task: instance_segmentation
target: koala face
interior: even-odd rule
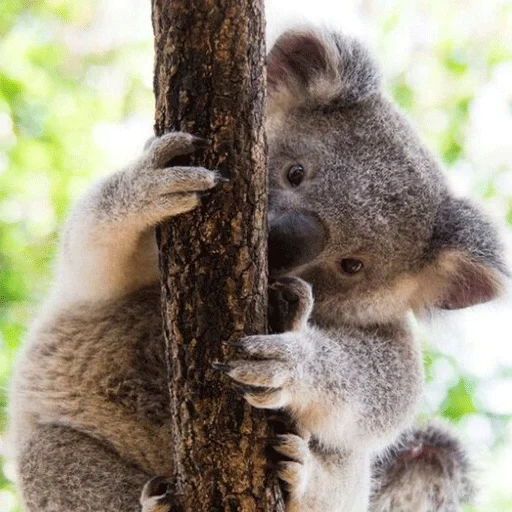
[[[267,121],[270,190],[269,203],[269,264],[272,275],[294,274],[303,278],[313,285],[316,320],[327,324],[342,321],[364,324],[389,321],[411,308],[435,305],[452,308],[463,307],[492,298],[497,292],[503,266],[500,257],[500,248],[491,225],[473,208],[470,225],[460,224],[461,211],[470,207],[450,197],[443,175],[436,162],[418,139],[406,120],[381,93],[377,69],[366,51],[355,41],[337,35],[301,31],[285,33],[277,42],[268,59],[269,102]],[[479,236],[469,239],[467,235],[475,229]],[[455,225],[447,232],[445,228],[450,223]]]

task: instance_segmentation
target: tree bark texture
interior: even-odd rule
[[[225,360],[227,347],[221,342],[239,339],[244,334],[265,333],[267,308],[266,149],[263,122],[265,75],[264,21],[262,0],[152,0],[156,58],[154,84],[156,100],[155,133],[159,135],[171,130],[185,131],[207,139],[207,149],[186,162],[218,170],[232,181],[204,198],[198,210],[174,219],[159,230],[160,261],[174,440],[171,450],[175,464],[171,470],[178,497],[177,510],[194,511],[284,511],[280,491],[273,473],[268,470],[264,453],[268,432],[265,416],[261,411],[252,410],[230,387],[225,377],[212,370],[212,362]]]

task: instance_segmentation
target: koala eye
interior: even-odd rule
[[[352,258],[346,258],[341,260],[341,267],[343,272],[348,275],[353,275],[359,272],[363,269],[363,263],[359,260]]]
[[[299,164],[295,164],[290,166],[287,172],[287,179],[292,187],[298,187],[303,180],[305,172],[303,166]]]

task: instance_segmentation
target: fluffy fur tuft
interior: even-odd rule
[[[349,105],[359,102],[371,95],[377,93],[380,87],[380,72],[368,50],[355,39],[332,32],[309,28],[286,32],[277,40],[268,57],[268,79],[270,104],[280,109],[295,107],[320,108]]]
[[[411,429],[403,433],[399,438],[374,465],[374,484],[371,512],[393,512],[430,511],[457,512],[460,502],[468,503],[473,498],[475,491],[471,478],[472,466],[461,443],[451,432],[448,426],[438,424],[431,424],[426,427]]]

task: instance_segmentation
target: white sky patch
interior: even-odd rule
[[[491,79],[477,94],[471,105],[467,147],[469,148],[469,156],[479,165],[481,172],[491,172],[497,168],[504,168],[512,169],[512,62],[496,66]]]
[[[369,40],[367,29],[364,25],[358,7],[359,2],[335,2],[331,0],[282,0],[271,0],[266,2],[267,34],[268,47],[270,47],[280,33],[287,28],[302,24],[319,24],[328,27],[334,27],[348,34],[357,35]]]

